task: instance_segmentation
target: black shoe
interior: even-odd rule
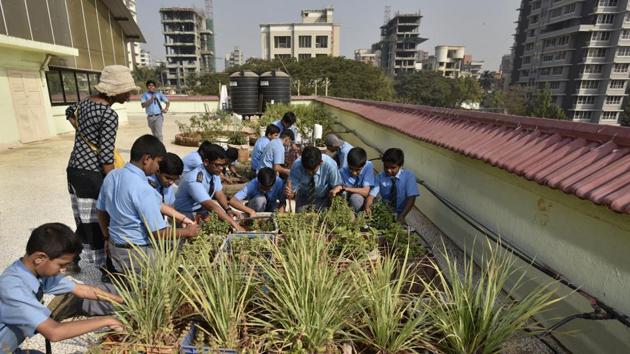
[[[68,274],[79,274],[81,271],[79,264],[74,262],[69,264],[65,267],[65,273]]]

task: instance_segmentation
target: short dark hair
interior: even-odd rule
[[[283,138],[288,137],[293,141],[295,140],[295,136],[294,132],[290,129],[285,129],[280,135],[279,139],[285,139]]]
[[[272,187],[276,180],[276,173],[273,169],[268,167],[263,167],[265,168],[260,169],[257,175],[257,177],[258,183],[265,187]]]
[[[47,223],[38,227],[33,230],[27,243],[26,250],[27,255],[31,255],[36,252],[43,252],[52,260],[68,254],[78,255],[82,251],[83,247],[80,239],[69,227],[61,223]]]
[[[301,155],[302,165],[305,169],[312,170],[319,165],[322,160],[322,154],[319,149],[315,147],[309,146],[304,149]]]
[[[277,126],[273,124],[271,124],[267,126],[265,132],[265,136],[269,137],[267,136],[274,134],[279,134],[280,132],[280,128]]]
[[[217,144],[211,143],[208,141],[204,141],[200,146],[198,150],[203,160],[214,161],[218,159],[225,159],[227,155],[224,148]]]
[[[131,161],[140,161],[144,155],[148,155],[152,158],[154,158],[166,155],[166,150],[164,144],[156,137],[150,134],[146,134],[136,139],[131,148],[130,157]]]
[[[391,148],[386,150],[383,154],[382,158],[382,162],[392,163],[396,165],[401,166],[404,164],[404,153],[401,149],[397,148]]]
[[[365,165],[367,160],[367,156],[366,152],[363,148],[359,147],[353,147],[348,153],[347,158],[347,162],[349,166],[356,167],[361,167]]]
[[[226,151],[226,157],[232,162],[237,160],[238,158],[238,149],[231,147],[229,147]]]
[[[157,87],[157,83],[153,80],[147,80],[146,83],[146,87],[147,87],[151,84],[152,84]]]
[[[160,173],[165,173],[171,175],[176,175],[178,176],[182,174],[184,165],[180,157],[176,154],[168,152],[165,157],[161,160],[159,165],[160,169]]]
[[[283,115],[282,120],[290,126],[296,123],[296,117],[294,113],[290,111],[288,112],[287,112]]]

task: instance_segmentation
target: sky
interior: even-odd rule
[[[433,54],[435,45],[464,45],[467,54],[472,54],[474,60],[484,60],[484,70],[498,70],[502,56],[510,52],[520,0],[391,0],[387,1],[373,0],[331,0],[323,2],[315,0],[214,0],[215,42],[218,70],[223,69],[223,57],[237,45],[242,49],[246,58],[261,56],[259,24],[300,22],[300,10],[305,9],[320,9],[332,5],[334,9],[334,22],[341,24],[341,55],[353,59],[355,49],[368,48],[380,38],[380,27],[383,23],[385,6],[391,6],[391,14],[421,11],[423,16],[420,26],[420,36],[428,39],[418,47]],[[204,0],[136,0],[138,23],[148,43],[140,45],[151,53],[153,59],[164,59],[165,55],[159,15],[159,7],[189,7],[204,8]]]

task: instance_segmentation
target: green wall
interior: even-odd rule
[[[606,208],[508,173],[485,163],[418,140],[371,122],[355,114],[330,107],[341,123],[371,144],[383,150],[389,147],[401,147],[406,153],[405,168],[413,170],[417,176],[455,204],[498,233],[505,239],[562,274],[607,304],[626,314],[630,314],[630,223],[630,216],[616,213]],[[570,335],[564,333],[556,337],[575,353],[613,353],[630,351],[630,330],[616,321],[594,321],[576,320],[561,328],[560,332],[579,331]],[[448,209],[425,189],[421,187],[421,195],[415,206],[445,234],[461,247],[469,250],[486,240]],[[589,303],[582,296],[572,293],[562,286],[558,294],[568,295],[567,299],[553,311],[538,319],[547,326],[570,314],[590,311]],[[533,284],[546,284],[552,280],[526,264],[520,263],[526,269]],[[352,143],[361,145],[361,141],[352,135],[344,135]]]

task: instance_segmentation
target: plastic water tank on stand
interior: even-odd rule
[[[230,80],[229,84],[231,103],[233,112],[243,115],[247,115],[260,113],[259,96],[258,84],[259,78],[257,74],[251,71],[239,71],[230,75]]]
[[[260,94],[262,95],[263,103],[263,111],[267,104],[272,102],[277,103],[290,103],[291,99],[291,77],[283,71],[275,70],[273,71],[263,73],[260,77]]]

